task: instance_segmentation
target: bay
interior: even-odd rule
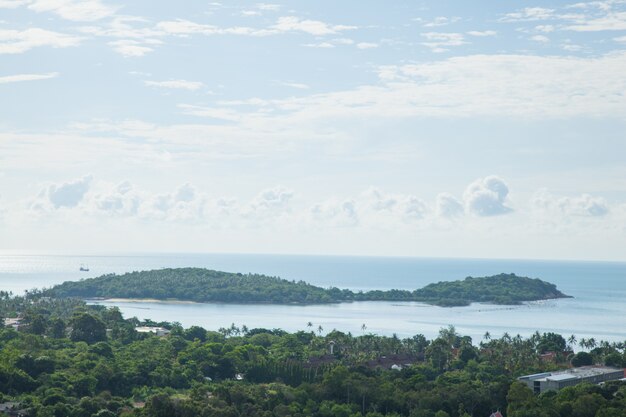
[[[233,272],[254,272],[295,280],[302,280],[324,287],[333,286],[355,290],[384,289],[416,289],[433,282],[462,279],[467,276],[481,276],[507,272],[539,278],[556,284],[560,290],[575,298],[527,303],[520,306],[502,306],[476,304],[466,307],[445,308],[410,302],[366,302],[305,306],[209,304],[121,301],[100,303],[118,306],[127,317],[149,318],[158,321],[177,321],[185,326],[198,325],[214,330],[232,325],[283,329],[289,331],[308,330],[307,323],[312,322],[315,330],[321,325],[324,333],[333,329],[360,334],[365,323],[367,332],[389,335],[395,333],[402,337],[421,333],[429,337],[434,337],[442,326],[454,325],[460,333],[471,336],[477,342],[487,330],[495,338],[505,333],[527,336],[537,330],[614,341],[626,341],[626,263],[561,261],[368,257],[227,254],[122,254],[97,256],[22,254],[0,254],[0,289],[20,293],[27,289],[48,287],[67,280],[77,280],[104,274],[171,267],[202,267]],[[90,272],[79,272],[79,264],[89,265]]]

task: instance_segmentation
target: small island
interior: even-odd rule
[[[188,301],[210,303],[320,304],[360,301],[416,301],[444,307],[466,306],[474,302],[508,305],[514,305],[525,302],[569,297],[557,289],[555,285],[541,280],[509,274],[502,274],[485,277],[468,277],[463,280],[438,282],[413,291],[405,290],[375,290],[363,292],[354,292],[348,289],[321,288],[302,281],[291,281],[266,275],[233,273],[197,268],[169,268],[156,270],[133,272],[120,275],[110,274],[95,278],[66,282],[44,291],[45,295],[54,297],[146,299]]]

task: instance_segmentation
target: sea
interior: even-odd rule
[[[537,278],[556,284],[559,289],[573,298],[524,303],[518,306],[506,306],[475,303],[465,307],[440,307],[414,302],[358,302],[324,305],[268,305],[127,301],[95,301],[100,304],[119,307],[125,316],[158,321],[180,322],[184,327],[197,325],[213,331],[231,325],[294,331],[311,329],[325,333],[336,330],[359,335],[366,333],[404,337],[422,334],[429,338],[435,337],[441,328],[453,325],[459,334],[471,336],[476,344],[488,333],[493,337],[500,337],[505,333],[527,337],[536,331],[560,333],[566,337],[589,338],[618,342],[626,341],[626,263],[569,261],[384,257],[220,254],[136,254],[99,256],[22,254],[0,254],[0,289],[18,294],[33,288],[46,288],[65,281],[74,281],[106,274],[174,267],[201,267],[231,272],[258,273],[294,280],[303,280],[318,286],[345,288],[356,290],[387,289],[415,289],[434,282],[462,279],[466,277],[510,273]],[[87,265],[90,271],[79,272],[79,265]]]

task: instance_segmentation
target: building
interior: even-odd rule
[[[146,326],[140,326],[135,328],[136,331],[140,333],[150,333],[154,334],[158,336],[166,336],[170,334],[170,330],[166,329],[162,327]]]
[[[15,331],[19,330],[19,327],[21,323],[21,319],[19,318],[5,318],[4,321],[4,326],[7,327],[12,327]]]
[[[576,385],[583,382],[597,384],[608,381],[624,379],[624,370],[619,368],[615,368],[600,366],[583,366],[585,367],[574,368],[558,371],[523,376],[518,378],[518,380],[525,383],[537,394],[549,391],[556,391],[566,387]]]

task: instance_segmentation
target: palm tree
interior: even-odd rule
[[[313,324],[310,320],[307,324],[307,326],[309,329],[310,330],[313,326]]]
[[[597,345],[595,338],[591,337],[593,338],[588,339],[587,343],[589,348],[592,349],[596,347]]]
[[[491,340],[491,336],[489,331],[486,331],[483,337],[483,339],[489,341],[487,340]]]
[[[322,325],[319,325],[317,329],[318,332],[321,337],[322,331],[323,333],[323,329]]]
[[[364,322],[361,327],[361,329],[363,332],[364,334],[365,332],[365,331],[367,328],[366,324]]]
[[[577,342],[577,339],[575,335],[573,333],[568,339],[568,343],[572,349],[576,346]]]

